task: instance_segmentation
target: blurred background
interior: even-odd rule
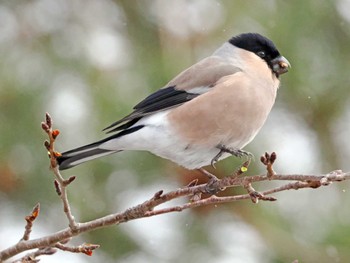
[[[283,76],[276,104],[266,124],[256,138],[246,149],[254,154],[257,160],[265,152],[277,151],[278,157],[275,168],[278,173],[321,174],[337,169],[350,170],[350,147],[349,138],[350,120],[349,93],[350,73],[350,0],[277,1],[159,0],[150,1],[112,0],[2,0],[0,7],[0,250],[17,242],[22,236],[25,223],[24,218],[38,201],[41,205],[41,213],[33,228],[32,239],[67,227],[67,222],[53,185],[53,180],[43,142],[46,138],[39,125],[47,111],[52,115],[55,127],[61,131],[56,147],[60,152],[103,138],[102,129],[130,112],[131,108],[143,98],[164,85],[179,72],[211,53],[230,37],[243,32],[258,32],[273,40],[281,52],[292,63],[292,70]],[[350,218],[349,183],[345,182],[322,188],[277,193],[278,202],[261,202],[257,205],[248,200],[229,204],[213,206],[135,221],[85,234],[71,242],[77,245],[85,242],[101,244],[101,248],[91,257],[60,252],[53,256],[42,257],[42,262],[182,262],[291,262],[297,258],[301,262],[350,262]],[[167,191],[180,187],[201,176],[194,172],[184,170],[168,161],[144,152],[126,152],[101,159],[64,172],[64,176],[76,175],[77,179],[68,190],[74,216],[83,222],[111,213],[121,211],[150,197],[160,189]],[[237,167],[241,161],[229,158],[219,164],[216,173],[222,177]],[[264,167],[257,161],[250,166],[249,175],[266,173]],[[274,182],[254,185],[258,191],[278,185]],[[243,193],[241,188],[229,190],[225,194]]]

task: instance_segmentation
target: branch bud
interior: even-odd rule
[[[56,191],[56,193],[60,196],[62,194],[60,185],[59,184],[57,180],[54,180],[54,184]]]
[[[41,125],[42,129],[47,133],[48,133],[50,128],[46,123],[42,122]]]
[[[53,130],[52,133],[53,139],[57,139],[56,138],[60,133],[61,132],[57,129]]]
[[[32,223],[38,216],[40,211],[40,203],[38,203],[33,209],[30,215],[25,217],[25,219],[28,223]]]
[[[271,164],[273,164],[277,158],[277,154],[274,152],[272,152],[270,156],[270,160]]]
[[[50,117],[49,113],[46,113],[46,117],[45,115],[46,119],[46,123],[49,128],[51,128],[53,123],[52,120],[51,115]]]
[[[50,141],[45,140],[44,145],[49,152],[51,146],[49,142]]]

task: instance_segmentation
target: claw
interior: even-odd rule
[[[220,181],[216,176],[202,168],[199,168],[201,169],[197,169],[209,178],[209,180],[205,188],[205,193],[212,195],[214,195],[218,192],[224,190],[220,188],[218,188],[216,184]]]
[[[212,195],[214,195],[218,193],[219,192],[225,190],[222,188],[218,188],[218,185],[217,185],[220,180],[217,177],[213,176],[212,179],[211,177],[205,187],[205,193]]]
[[[211,165],[215,170],[216,168],[215,163],[218,162],[219,158],[222,156],[224,152],[220,149],[219,153],[211,160]]]

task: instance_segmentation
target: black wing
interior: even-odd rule
[[[208,91],[207,89],[194,91],[197,88],[210,88],[220,79],[225,76],[241,71],[240,68],[228,63],[224,58],[224,60],[217,56],[213,56],[204,59],[182,72],[170,82],[168,87],[159,90],[145,98],[145,99],[136,105],[133,112],[120,120],[112,124],[103,130],[109,130],[108,133],[127,129],[131,127],[143,117],[158,111],[165,110],[180,105]],[[191,90],[192,88],[193,92],[186,92],[186,90]],[[194,79],[193,76],[197,76]]]
[[[176,90],[174,85],[170,87],[164,88],[157,91],[147,97],[139,103],[133,108],[134,110],[132,113],[108,126],[103,130],[107,130],[116,127],[113,129],[108,131],[107,133],[123,130],[129,128],[133,125],[143,117],[151,114],[158,111],[165,110],[184,103],[194,98],[200,94],[189,93],[183,90]]]

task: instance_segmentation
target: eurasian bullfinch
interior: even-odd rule
[[[265,122],[275,101],[277,91],[280,84],[279,76],[287,72],[290,65],[287,59],[280,54],[272,41],[257,33],[245,33],[233,37],[225,43],[210,56],[200,61],[182,72],[162,88],[147,97],[135,106],[130,114],[112,124],[105,129],[110,136],[99,141],[63,153],[58,159],[60,171],[103,156],[127,150],[137,150],[148,151],[154,154],[172,161],[188,169],[195,169],[212,164],[231,155],[240,156],[249,154],[241,149],[254,138]]]

